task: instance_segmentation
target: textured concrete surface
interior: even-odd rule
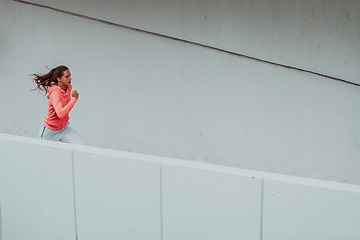
[[[0,194],[3,240],[30,239],[129,239],[161,239],[165,240],[182,239],[315,239],[358,239],[360,235],[359,227],[360,217],[360,186],[335,182],[227,167],[199,162],[153,156],[85,146],[74,145],[4,134],[0,134]]]

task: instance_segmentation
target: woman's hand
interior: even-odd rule
[[[78,99],[79,97],[79,95],[77,91],[75,90],[73,90],[72,93],[72,97],[74,97]]]

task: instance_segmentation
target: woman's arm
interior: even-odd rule
[[[73,107],[77,100],[77,98],[73,97],[71,99],[67,105],[65,106],[62,105],[60,98],[60,92],[54,92],[50,95],[49,100],[50,102],[53,106],[57,115],[60,119],[62,119],[66,117]]]

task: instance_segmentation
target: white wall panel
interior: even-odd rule
[[[264,180],[264,187],[263,224],[263,240],[282,239],[302,240],[311,239],[325,239],[329,240],[336,239],[360,239],[360,196],[359,191],[355,192],[349,192],[328,188],[324,188],[294,184],[283,182]]]
[[[2,221],[2,240],[20,240],[25,239],[48,240],[72,240],[76,239],[75,222],[74,197],[71,150],[23,142],[12,141],[0,139],[0,197]]]
[[[262,181],[258,179],[225,173],[175,165],[164,164],[162,170],[162,188],[163,196],[162,200],[163,212],[163,234],[164,240],[199,239],[260,239],[261,219],[261,189]]]
[[[161,239],[161,207],[160,200],[161,196],[160,187],[160,164],[148,162],[136,161],[119,157],[110,156],[79,151],[74,151],[74,165],[76,197],[77,226],[79,239],[97,240],[100,239]]]

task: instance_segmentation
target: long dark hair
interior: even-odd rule
[[[35,89],[32,90],[38,90],[45,91],[45,95],[46,93],[48,88],[55,84],[59,83],[58,82],[57,78],[61,78],[63,76],[63,72],[69,69],[68,68],[68,67],[62,65],[55,68],[51,69],[48,73],[43,75],[39,74],[32,74],[34,82],[38,85],[37,86]]]

